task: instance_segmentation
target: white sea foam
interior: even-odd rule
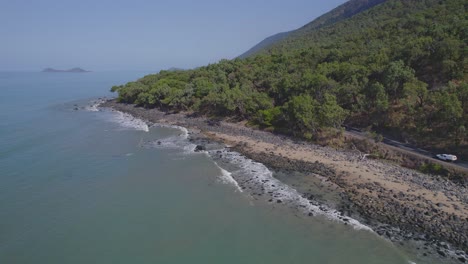
[[[188,130],[184,127],[173,125],[161,124],[157,123],[152,125],[155,127],[159,127],[170,128],[176,129],[181,131],[181,133],[177,135],[172,136],[145,143],[144,146],[149,147],[155,148],[170,149],[176,149],[183,150],[183,154],[188,154],[195,153],[194,150],[196,145],[191,143],[187,140],[189,135]]]
[[[247,158],[236,152],[224,151],[222,156],[239,168],[239,171],[231,172],[239,177],[245,176],[247,181],[259,189],[263,189],[265,193],[272,193],[275,199],[280,200],[284,203],[294,204],[299,208],[303,209],[305,213],[312,213],[315,215],[323,215],[329,219],[349,224],[356,229],[363,230],[367,230],[373,232],[371,228],[352,218],[342,216],[339,212],[324,205],[314,204],[310,201],[302,196],[298,191],[273,177],[272,172],[264,165]]]
[[[172,128],[180,130],[182,133],[177,136],[173,136],[166,138],[161,139],[156,141],[150,142],[150,146],[155,148],[178,149],[182,149],[184,154],[192,154],[196,153],[194,150],[196,146],[188,141],[189,132],[186,128],[181,126],[157,123],[152,126],[159,127]],[[219,179],[222,183],[234,185],[238,191],[243,192],[235,179],[233,178],[231,173],[221,167],[215,162],[213,163],[220,169],[221,173]],[[197,153],[202,153],[210,157],[209,151],[201,151]]]
[[[221,167],[215,162],[214,162],[217,167],[221,170],[221,175],[219,179],[222,183],[234,185],[237,189],[239,192],[243,192],[243,191],[236,180],[232,177],[232,173],[229,172]]]
[[[91,104],[86,106],[85,109],[87,111],[93,112],[97,112],[100,111],[99,106],[106,101],[102,99],[98,99],[100,100],[92,101]]]
[[[157,123],[156,123],[152,125],[156,127],[170,128],[177,129],[181,131],[182,133],[183,134],[179,134],[179,137],[184,139],[188,139],[189,133],[187,129],[187,128],[181,126],[165,124]]]
[[[140,119],[136,118],[129,114],[118,111],[114,111],[111,113],[114,113],[112,118],[112,122],[113,121],[120,124],[123,128],[129,129],[133,129],[142,131],[149,132],[149,128],[148,124],[144,121]]]
[[[184,138],[181,136],[172,136],[170,137],[164,138],[146,143],[145,146],[153,148],[168,149],[172,149],[183,150],[184,155],[185,154],[189,154],[194,153],[194,148],[195,150],[196,145],[189,142]]]

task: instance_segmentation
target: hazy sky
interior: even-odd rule
[[[268,36],[300,27],[322,14],[347,1],[344,0],[325,0],[321,1],[305,0],[237,0],[232,1],[198,0],[145,1],[141,0],[124,1],[116,0],[72,0],[16,0],[12,1],[0,0],[0,70],[29,70],[36,71],[46,67],[64,68],[79,67],[96,71],[103,70],[158,70],[172,67],[189,68],[215,62],[223,58],[231,59],[241,54]]]

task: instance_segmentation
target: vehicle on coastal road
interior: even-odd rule
[[[452,162],[457,160],[457,156],[449,154],[437,154],[436,157],[437,158],[441,160],[446,161]]]
[[[444,154],[447,155],[453,155],[456,160],[449,160],[445,157],[441,158],[442,156],[439,157],[438,155],[444,155],[442,154],[437,154],[432,152],[410,144],[408,143],[400,142],[390,138],[384,137],[381,143],[408,151],[431,158],[448,162],[452,163],[452,165],[466,169],[468,169],[468,160],[461,160],[456,156],[452,154]],[[364,131],[358,128],[353,127],[349,126],[344,126],[348,135],[356,136],[364,138],[368,138],[368,134]]]

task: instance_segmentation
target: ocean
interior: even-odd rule
[[[99,98],[115,96],[108,91],[112,85],[122,84],[143,76],[146,72],[38,73],[16,72],[2,72],[0,79],[0,263],[200,263],[304,263],[393,264],[418,262],[415,257],[359,225],[346,225],[326,215],[310,217],[281,204],[271,203],[258,199],[239,188],[232,175],[237,174],[275,181],[280,187],[284,197],[301,201],[294,189],[273,178],[273,174],[264,166],[234,153],[227,154],[231,162],[215,160],[211,152],[195,153],[184,128],[148,124],[123,113],[95,108]]]

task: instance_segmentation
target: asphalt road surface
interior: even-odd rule
[[[431,158],[435,160],[440,160],[435,158],[435,154],[445,154],[443,153],[435,153],[413,146],[413,145],[401,142],[384,137],[382,141],[382,143],[405,150],[411,152],[426,156],[426,157]],[[355,128],[349,127],[345,127],[347,132],[347,133],[358,136],[362,137],[366,137],[366,132],[363,131]],[[454,162],[450,162],[450,165],[451,164],[464,168],[468,169],[468,161],[466,161],[458,160]],[[445,153],[446,154],[455,154],[453,153]]]

